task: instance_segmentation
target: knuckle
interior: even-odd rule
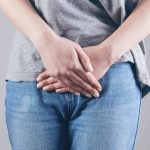
[[[90,90],[90,93],[95,94],[95,91],[92,87]]]
[[[86,78],[88,82],[92,85],[95,85],[96,84],[94,80],[93,81],[93,77],[92,79],[88,74],[86,74]]]
[[[70,70],[74,70],[76,68],[76,64],[72,63],[70,63],[68,67]]]
[[[41,86],[44,86],[48,83],[46,81],[41,81]]]
[[[42,84],[40,85],[44,86],[48,85],[48,82],[44,81],[40,83]]]
[[[62,74],[59,70],[58,72],[54,72],[53,75],[54,78],[58,78],[58,77],[62,76]]]
[[[82,85],[83,89],[87,90],[86,91],[87,93],[87,91],[91,93],[95,93],[94,92],[93,88],[88,85],[88,84],[84,82]]]
[[[67,70],[65,70],[61,72],[61,76],[63,76],[68,77],[70,74],[71,73]]]
[[[66,71],[65,74],[65,76],[70,76],[71,75],[70,71]]]
[[[95,86],[96,86],[95,82],[94,81],[90,81],[90,85]]]
[[[73,69],[76,71],[80,73],[82,72],[81,68],[77,66]]]
[[[49,88],[55,88],[55,84],[51,84],[53,85],[49,85]]]
[[[79,87],[80,88],[76,88],[75,90],[82,93],[83,92],[85,91],[83,89]]]
[[[81,86],[85,88],[88,88],[87,84],[85,82],[81,82]]]
[[[50,75],[55,78],[56,76],[57,78],[57,72],[54,72]]]

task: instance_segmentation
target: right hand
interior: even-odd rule
[[[100,84],[92,74],[92,73],[88,71],[88,66],[91,64],[89,58],[78,44],[74,42],[63,37],[55,36],[53,38],[50,35],[45,37],[46,39],[42,40],[41,39],[42,43],[38,43],[36,48],[37,48],[41,57],[43,63],[50,76],[62,82],[66,85],[75,90],[89,97],[90,97],[102,89]]]

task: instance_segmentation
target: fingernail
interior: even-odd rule
[[[94,97],[98,98],[100,96],[98,92],[96,92],[95,94],[94,92]]]
[[[75,95],[80,96],[80,93],[77,93],[76,91]]]
[[[61,90],[57,90],[56,88],[55,92],[59,93],[60,91]]]
[[[38,81],[42,78],[39,77],[37,77],[36,80]]]
[[[91,64],[89,64],[88,67],[88,71],[92,72],[93,70],[93,68]]]
[[[43,87],[43,91],[44,91],[48,90],[48,87]]]
[[[103,88],[99,87],[97,89],[99,92],[103,90],[101,89]]]
[[[84,94],[88,97],[91,98],[92,96],[91,95],[87,93],[88,94]]]
[[[100,100],[100,98],[95,98],[97,99],[95,100]],[[101,94],[99,94],[99,97],[100,97]]]
[[[40,88],[41,86],[41,84],[39,82],[37,85],[37,88]]]

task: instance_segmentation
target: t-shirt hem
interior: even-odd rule
[[[17,82],[26,81],[36,81],[36,79],[40,72],[34,73],[36,72],[32,73],[34,72],[29,73],[31,72],[22,72],[18,73],[13,73],[6,74],[5,79],[6,82],[8,80]],[[11,74],[11,76],[9,75]]]
[[[9,81],[7,80],[16,82],[27,81],[36,81],[36,79],[40,72],[32,73],[34,72],[21,72],[19,73],[13,73],[6,74],[5,79],[5,81]],[[146,95],[148,95],[150,91],[150,78],[148,81],[146,80],[147,81],[143,80],[145,81],[142,80],[140,81],[143,85],[141,89],[142,91],[142,98],[141,96],[142,100]],[[9,75],[11,74],[11,76]]]

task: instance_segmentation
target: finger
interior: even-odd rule
[[[45,71],[41,73],[37,76],[36,80],[39,81],[49,78],[50,76],[47,71]]]
[[[90,85],[87,83],[81,78],[76,74],[72,72],[71,72],[69,76],[68,77],[72,82],[81,88],[85,91],[89,93],[95,97],[99,97],[99,92]]]
[[[85,72],[85,71],[81,69],[79,70],[75,70],[75,73],[79,76],[86,82],[91,85],[91,86],[99,91],[103,90],[102,89],[101,85],[100,84],[90,72]]]
[[[57,77],[60,79],[58,80],[60,80],[66,84],[66,85],[72,89],[73,89],[86,96],[90,98],[91,97],[92,97],[90,93],[89,95],[89,93],[85,91],[81,88],[75,84],[75,83],[70,80],[66,78]]]
[[[57,92],[59,93],[70,92],[78,96],[80,96],[80,93],[72,89],[67,87],[68,88],[64,88],[56,89],[56,93]]]
[[[82,65],[82,66],[86,72],[92,72],[93,71],[93,67],[92,66],[89,58],[84,51],[80,46],[81,45],[76,44],[75,47],[78,57]]]
[[[64,87],[67,86],[62,82],[60,81],[53,84],[44,86],[43,85],[43,90],[46,91],[50,91],[55,89],[57,93],[58,92],[63,93],[63,92],[67,92],[67,91],[72,93],[76,95],[80,95],[80,93],[76,91],[75,90],[68,87]]]
[[[59,81],[59,82],[49,85],[43,87],[43,90],[46,91],[56,90],[56,92],[60,92],[61,93],[66,92],[70,92],[76,95],[80,95],[80,93],[74,90],[69,88],[70,87],[65,87],[66,85]]]
[[[49,84],[43,87],[43,90],[46,91],[50,91],[54,90],[65,87],[59,82],[55,82],[57,83]]]
[[[57,80],[55,78],[51,77],[47,78],[49,79],[42,80],[38,82],[37,87],[37,88],[41,88],[47,85],[49,85],[57,82]]]

